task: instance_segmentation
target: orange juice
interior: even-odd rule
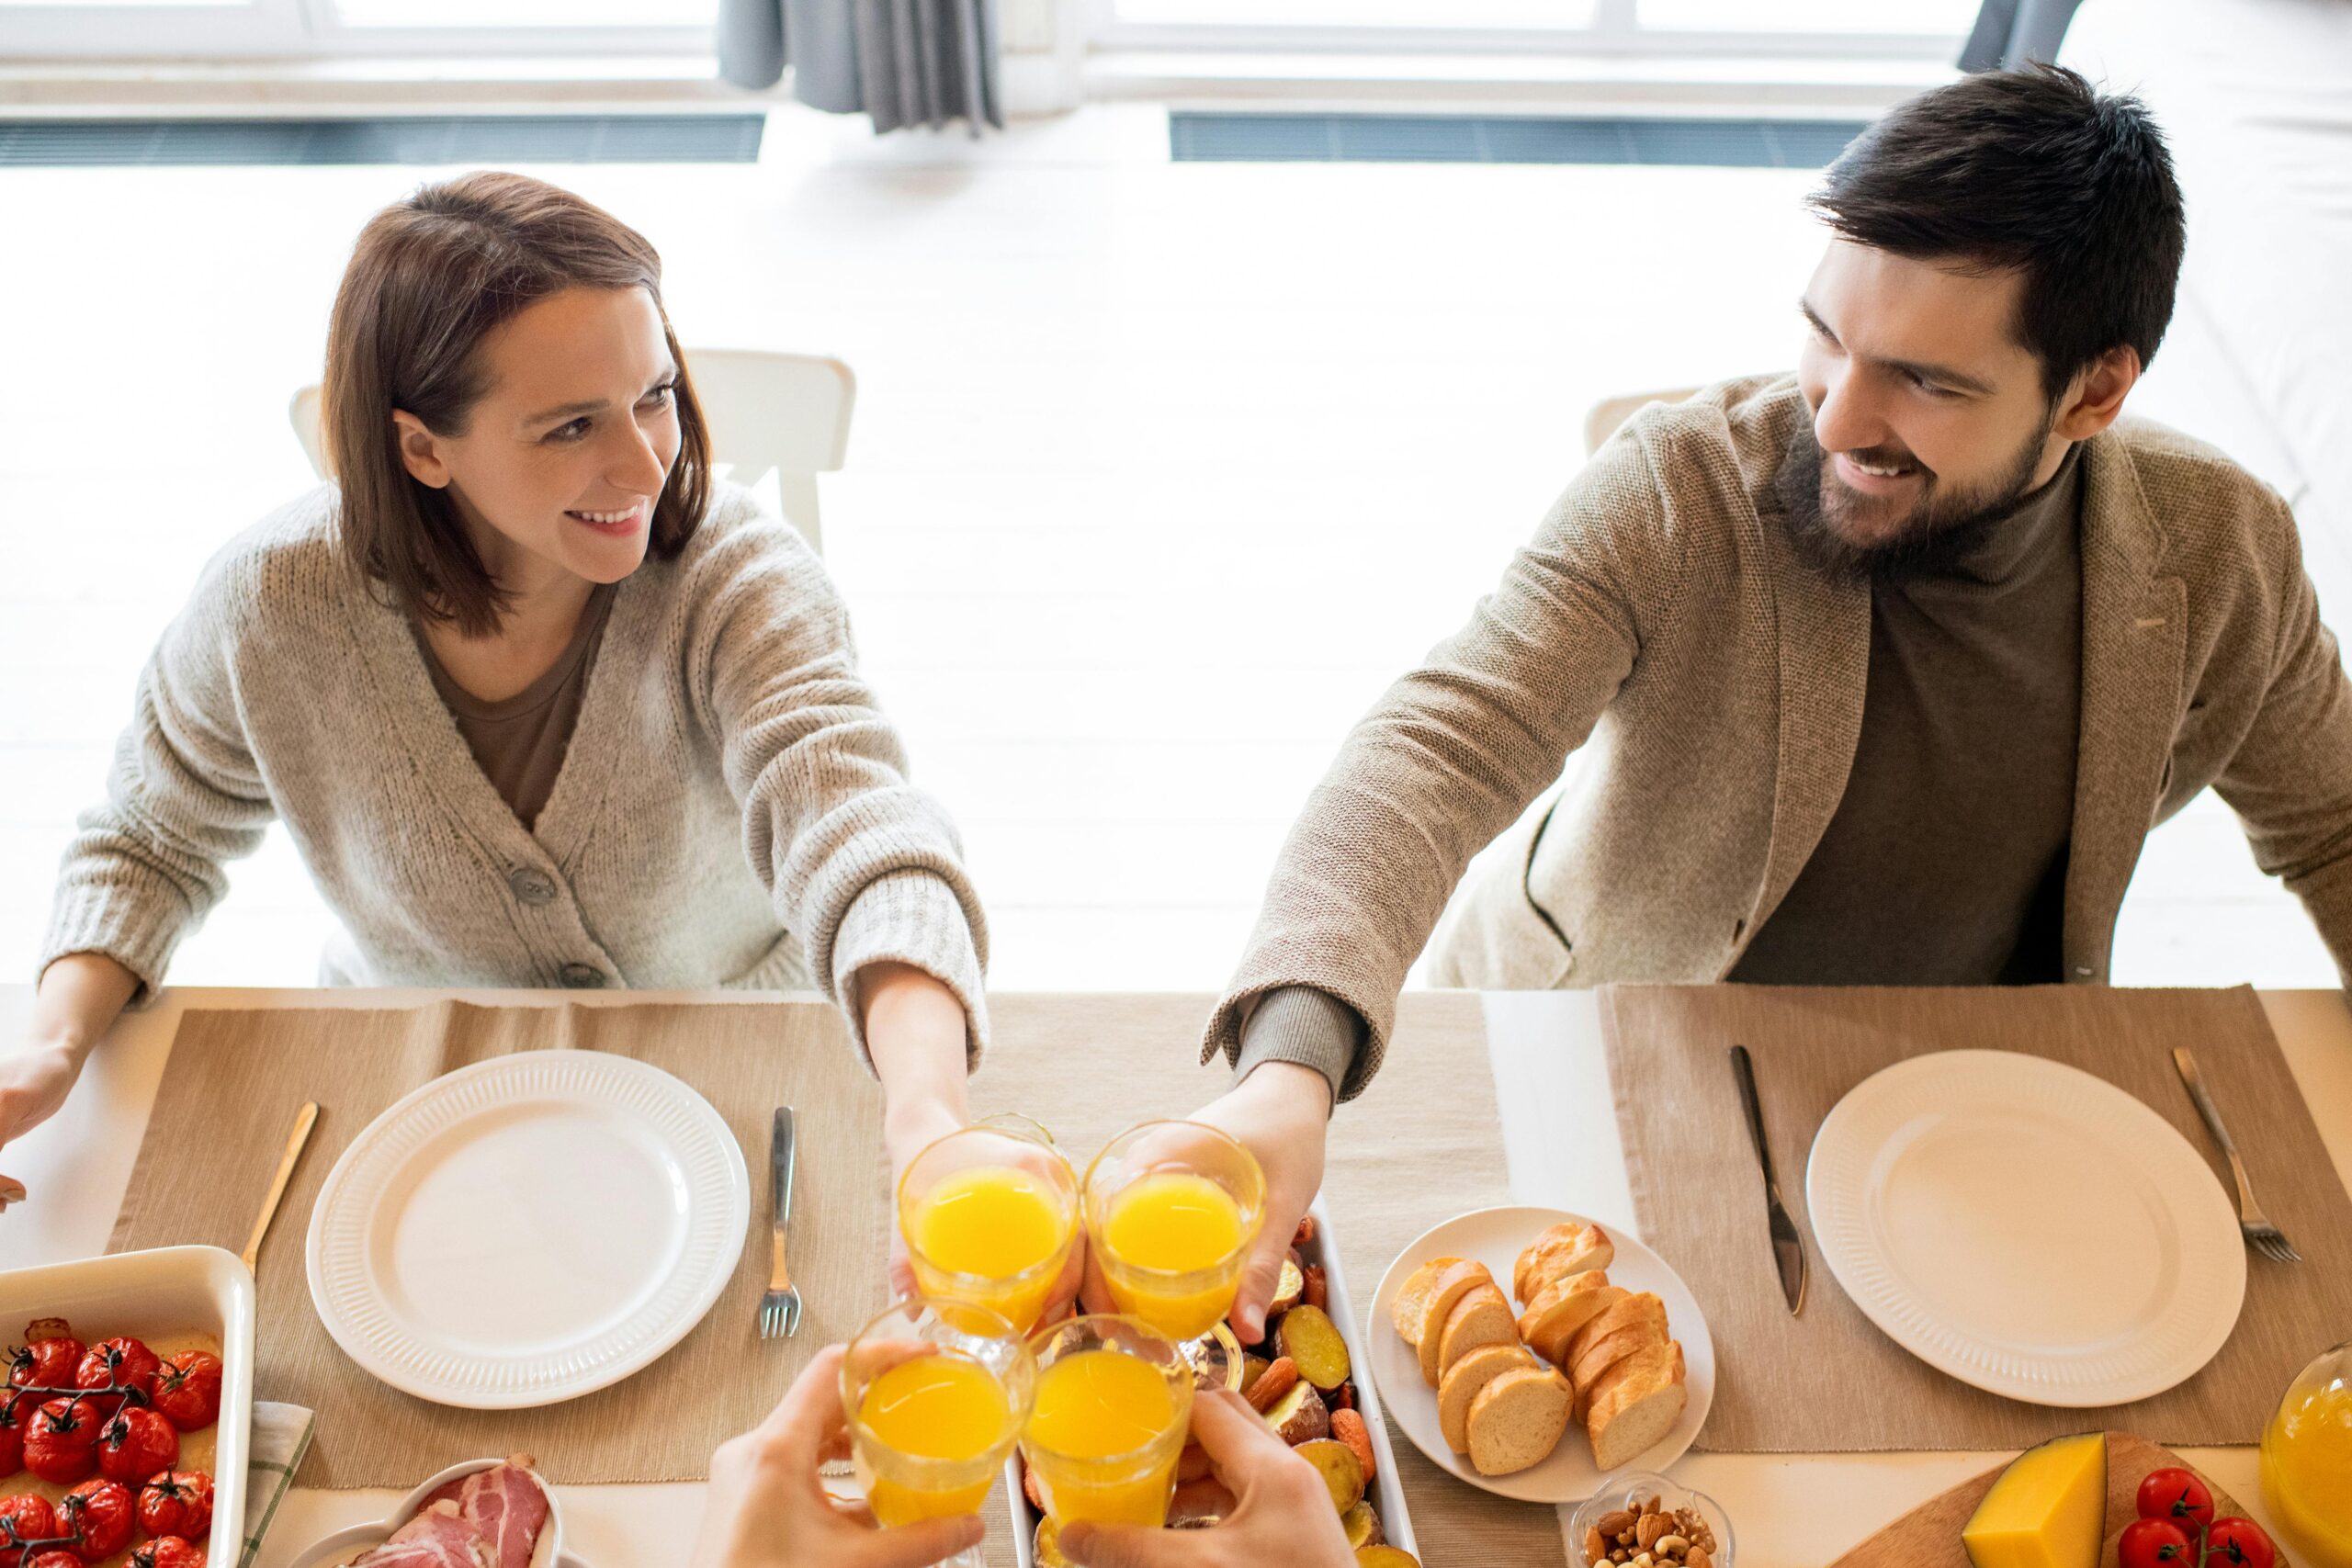
[[[964,1461],[981,1459],[1002,1445],[1014,1414],[1002,1384],[988,1369],[962,1354],[941,1352],[916,1357],[888,1369],[868,1384],[859,1405],[858,1419],[865,1433],[894,1454],[918,1460]],[[982,1465],[978,1479],[960,1485],[924,1487],[876,1471],[880,1467],[861,1461],[875,1517],[885,1526],[978,1512],[994,1478],[989,1467]]]
[[[1023,1440],[1051,1517],[1060,1523],[1080,1518],[1157,1527],[1163,1524],[1188,1421],[1163,1370],[1134,1356],[1108,1348],[1083,1350],[1057,1360],[1042,1371]]]
[[[1190,1172],[1164,1172],[1142,1176],[1110,1198],[1099,1239],[1106,1254],[1103,1278],[1120,1309],[1174,1338],[1188,1339],[1204,1333],[1231,1308],[1248,1234],[1239,1204],[1216,1180]]]
[[[2352,1568],[2352,1383],[2340,1378],[2329,1384],[2292,1392],[2267,1431],[2261,1447],[2260,1475],[2265,1502],[2297,1562],[2313,1568]]]
[[[915,1202],[904,1220],[914,1266],[923,1294],[935,1300],[965,1301],[990,1308],[1023,1333],[1035,1324],[1076,1233],[1071,1201],[1038,1173],[1009,1166],[977,1166],[942,1175]]]

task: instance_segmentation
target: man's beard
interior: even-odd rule
[[[1775,490],[1786,519],[1790,537],[1805,558],[1829,574],[1858,580],[1925,575],[1964,555],[2013,513],[2018,502],[2031,491],[2049,432],[2047,426],[2024,443],[1996,481],[1973,491],[1940,491],[1936,476],[1920,464],[1925,493],[1899,526],[1876,544],[1859,544],[1837,524],[1852,519],[1871,505],[1836,475],[1831,456],[1822,451],[1808,423],[1800,421],[1775,479]]]

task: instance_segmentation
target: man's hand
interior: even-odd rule
[[[1329,1081],[1315,1069],[1284,1061],[1261,1063],[1246,1078],[1194,1114],[1193,1120],[1215,1126],[1251,1151],[1266,1178],[1265,1216],[1245,1267],[1230,1321],[1243,1344],[1263,1338],[1266,1314],[1279,1283],[1281,1267],[1298,1223],[1320,1189],[1331,1100]]]
[[[1238,1395],[1217,1389],[1198,1393],[1193,1405],[1193,1434],[1211,1459],[1214,1474],[1238,1500],[1220,1523],[1204,1529],[1172,1530],[1075,1521],[1061,1528],[1058,1540],[1064,1554],[1085,1568],[1261,1568],[1272,1562],[1289,1568],[1352,1568],[1354,1559],[1324,1482]]]
[[[842,1348],[829,1347],[808,1364],[781,1402],[759,1427],[723,1444],[714,1454],[704,1515],[690,1562],[696,1568],[927,1568],[981,1540],[984,1526],[978,1516],[935,1519],[895,1529],[880,1529],[862,1511],[829,1497],[819,1478],[820,1460],[846,1447],[846,1422],[838,1393]]]

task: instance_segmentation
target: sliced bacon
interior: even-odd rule
[[[474,1522],[466,1518],[456,1502],[433,1501],[380,1545],[354,1559],[347,1568],[495,1568],[486,1542]]]
[[[517,1456],[503,1463],[445,1484],[431,1495],[428,1503],[452,1502],[483,1541],[486,1568],[528,1568],[539,1534],[548,1517],[548,1502],[543,1484],[526,1456]]]

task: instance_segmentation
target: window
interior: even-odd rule
[[[709,53],[719,0],[0,0],[0,55],[18,58],[135,57],[335,56],[356,54],[548,54],[681,55]]]

